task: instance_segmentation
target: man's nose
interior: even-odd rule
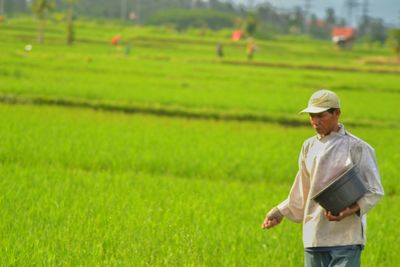
[[[319,124],[319,118],[317,117],[312,117],[311,120],[313,124]]]

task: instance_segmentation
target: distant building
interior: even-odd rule
[[[356,33],[356,29],[355,29],[351,27],[334,27],[331,34],[332,40],[338,48],[345,49],[351,49]]]

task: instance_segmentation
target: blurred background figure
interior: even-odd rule
[[[247,42],[247,44],[246,51],[248,60],[252,60],[253,58],[254,53],[256,48],[254,39],[253,38],[249,38]]]
[[[223,44],[221,43],[217,43],[216,48],[216,53],[219,58],[222,58],[224,55],[223,48]]]
[[[129,44],[126,44],[124,52],[125,56],[129,56],[131,52],[132,46],[132,45],[128,43]]]
[[[231,39],[236,42],[241,40],[243,34],[241,30],[235,30],[232,34]]]
[[[114,47],[115,45],[116,50],[116,54],[118,55],[122,55],[124,51],[123,50],[123,49],[120,44],[121,44],[122,39],[120,35],[114,35],[111,40],[111,43]]]
[[[112,45],[117,46],[120,44],[121,40],[121,36],[119,35],[115,35],[113,36],[111,41]]]

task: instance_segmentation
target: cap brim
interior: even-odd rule
[[[312,107],[307,107],[307,108],[299,112],[299,114],[306,113],[320,113],[328,110],[329,108],[328,106],[328,108]]]

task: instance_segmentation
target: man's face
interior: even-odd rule
[[[310,118],[310,122],[312,126],[320,136],[325,136],[329,134],[333,131],[337,131],[338,127],[338,122],[340,114],[340,110],[337,110],[332,113],[331,113],[327,111],[319,113],[309,113]]]

